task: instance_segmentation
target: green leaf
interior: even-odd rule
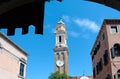
[[[64,73],[61,74],[58,70],[57,72],[53,73],[49,76],[49,79],[68,79],[68,76]]]

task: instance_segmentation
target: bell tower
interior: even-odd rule
[[[55,72],[58,71],[61,73],[64,73],[68,75],[68,54],[67,39],[66,28],[64,23],[63,22],[61,18],[60,21],[57,23],[56,28],[55,34],[56,42],[54,49],[54,62],[55,60],[54,64]]]

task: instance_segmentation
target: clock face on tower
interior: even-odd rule
[[[60,67],[64,65],[64,61],[62,60],[57,60],[56,63],[57,66]]]

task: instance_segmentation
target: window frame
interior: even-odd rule
[[[92,55],[92,63],[94,59],[94,55]]]
[[[63,42],[62,41],[62,36],[59,36],[59,43]]]
[[[109,73],[105,79],[111,79],[111,75],[110,77]]]
[[[120,44],[118,43],[114,44],[114,45],[111,49],[111,56],[112,58],[119,57],[120,57]],[[117,51],[118,53],[119,54],[116,53]]]
[[[106,38],[105,33],[104,31],[102,35],[102,40],[104,40]]]
[[[103,56],[104,64],[105,65],[107,65],[109,62],[109,54],[108,50],[105,50],[105,52]]]
[[[25,63],[22,62],[20,62],[20,66],[19,66],[19,76],[20,78],[24,78],[25,77],[25,66],[26,66]],[[21,67],[23,67],[21,68]],[[22,70],[21,70],[22,69]]]
[[[100,70],[101,72],[103,68],[103,62],[101,57],[99,62]]]
[[[93,76],[95,79],[96,75],[96,71],[94,70],[96,70],[94,66],[93,71]]]
[[[114,76],[114,79],[119,79],[120,75],[120,68]]]
[[[119,33],[118,32],[118,26],[116,25],[112,25],[110,28],[110,33],[113,34]],[[114,32],[112,31],[114,28],[115,31]]]

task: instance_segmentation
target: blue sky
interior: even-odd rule
[[[62,17],[67,29],[68,40],[67,41],[69,53],[69,59],[68,57],[69,62],[68,64],[69,70],[69,72],[68,70],[70,76],[79,76],[83,75],[83,71],[85,75],[92,75],[92,64],[90,54],[92,47],[95,41],[96,37],[104,19],[107,18],[120,18],[120,12],[111,8],[95,3],[82,0],[64,0],[61,3],[54,0],[50,2],[46,2],[45,6],[44,25],[44,35],[35,35],[34,32],[34,27],[31,25],[29,29],[29,33],[25,35],[21,35],[21,29],[16,29],[16,33],[15,36],[10,36],[8,37],[29,54],[27,68],[27,79],[48,79],[48,76],[52,73],[54,72],[54,53],[53,49],[55,45],[55,37],[54,33],[56,25],[60,18],[62,15]],[[2,30],[1,31],[5,34],[7,33],[6,29]]]

